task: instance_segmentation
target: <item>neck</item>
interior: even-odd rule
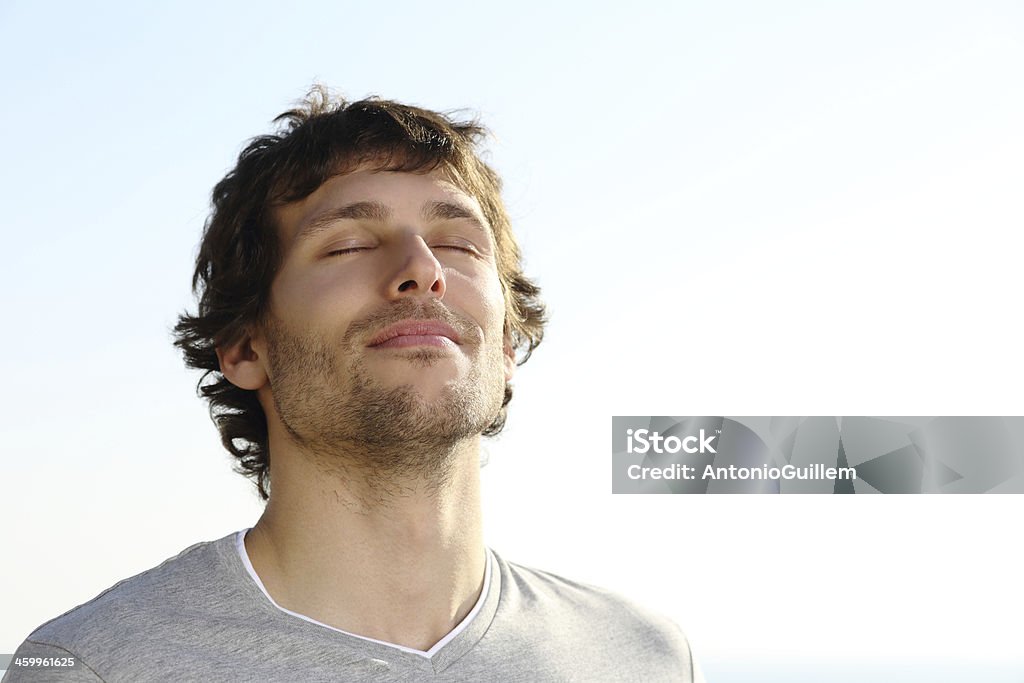
[[[244,541],[251,561],[271,597],[281,606],[331,626],[363,636],[425,651],[446,635],[469,613],[481,593],[485,555],[482,537],[479,482],[479,436],[456,446],[445,458],[444,476],[426,477],[416,473],[386,479],[362,471],[350,457],[339,456],[333,465],[292,445],[272,444],[273,464],[270,499],[262,517]]]

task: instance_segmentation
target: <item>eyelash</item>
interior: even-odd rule
[[[435,249],[449,249],[477,256],[479,252],[473,247],[467,245],[443,244],[438,244],[430,248]],[[327,256],[343,255],[357,252],[370,250],[372,247],[348,247],[334,250],[327,253]]]
[[[435,249],[449,249],[458,251],[477,256],[478,252],[475,248],[468,245],[446,244],[439,244],[431,248]]]
[[[347,248],[338,249],[328,252],[327,256],[343,255],[360,251],[368,250],[370,247],[345,247]]]

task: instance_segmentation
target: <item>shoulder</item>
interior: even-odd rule
[[[527,605],[553,609],[591,619],[607,619],[634,628],[649,629],[657,631],[679,632],[679,628],[670,619],[615,592],[593,585],[572,580],[557,574],[505,561],[498,556],[498,564],[502,573],[503,587],[507,587],[510,593],[507,597]]]
[[[668,618],[610,590],[572,580],[553,573],[526,567],[497,558],[502,577],[502,600],[508,612],[518,614],[531,630],[541,625],[560,640],[603,646],[610,655],[618,657],[637,657],[654,664],[687,670],[692,666],[690,646],[680,627]]]
[[[221,539],[194,544],[155,567],[117,583],[90,600],[41,625],[28,636],[25,642],[40,646],[58,647],[83,657],[95,650],[109,650],[112,643],[136,642],[156,624],[180,620],[181,614],[204,608],[225,578],[226,553],[234,551],[234,533]]]

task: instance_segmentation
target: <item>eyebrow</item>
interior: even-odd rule
[[[385,222],[390,219],[392,213],[389,207],[379,202],[362,201],[327,210],[317,215],[311,220],[296,234],[294,241],[298,242],[312,238],[339,220],[366,220],[378,222]]]
[[[308,240],[326,229],[338,220],[363,220],[383,223],[391,219],[393,213],[389,207],[383,203],[370,201],[361,201],[327,210],[317,215],[311,220],[295,235],[294,242]],[[485,222],[477,213],[462,205],[444,201],[433,201],[426,204],[421,211],[421,216],[425,222],[460,219],[470,221],[475,228],[489,235]]]
[[[441,201],[433,201],[424,206],[421,215],[425,222],[429,222],[443,220],[464,219],[470,221],[478,228],[486,232],[484,223],[479,215],[467,207],[456,203]]]

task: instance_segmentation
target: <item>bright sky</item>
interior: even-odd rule
[[[467,108],[497,133],[489,157],[506,181],[506,198],[532,274],[542,285],[553,316],[546,341],[520,373],[506,434],[488,444],[490,463],[484,471],[487,542],[508,558],[618,590],[672,615],[723,682],[741,659],[791,663],[812,653],[828,665],[854,658],[902,662],[911,679],[939,660],[1021,663],[1021,497],[614,497],[609,493],[611,415],[1021,414],[1024,182],[1024,6],[1015,2],[889,2],[504,3],[243,3],[2,3],[0,10],[3,241],[7,255],[0,276],[5,322],[0,359],[3,468],[0,651],[10,653],[36,625],[191,544],[252,525],[261,510],[246,481],[234,473],[168,335],[177,313],[192,306],[188,280],[211,189],[244,145],[318,79],[355,99],[372,93],[442,110]]]

